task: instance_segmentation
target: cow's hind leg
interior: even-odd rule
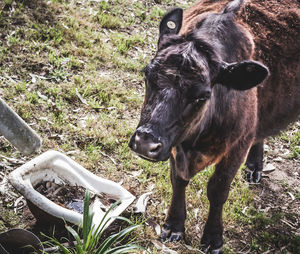
[[[210,179],[207,186],[207,193],[210,204],[209,215],[206,223],[201,241],[201,246],[203,251],[207,251],[210,250],[213,254],[222,253],[221,251],[223,244],[223,237],[222,239],[223,229],[222,214],[223,206],[228,197],[229,192],[231,183],[236,173],[243,161],[245,157],[248,150],[247,147],[238,146],[234,149],[233,149],[216,165],[214,173]]]
[[[253,145],[250,150],[246,161],[246,165],[248,169],[247,171],[246,169],[246,177],[248,182],[253,183],[259,183],[261,179],[263,166],[263,152],[264,152],[263,148],[264,142],[262,141]]]
[[[171,160],[171,175],[172,189],[173,189],[171,205],[169,209],[167,218],[165,223],[162,228],[161,239],[163,241],[167,240],[172,241],[178,241],[182,239],[184,233],[185,227],[184,229],[184,224],[186,217],[186,208],[185,193],[185,189],[189,182],[184,180],[176,174],[176,171],[174,165]]]

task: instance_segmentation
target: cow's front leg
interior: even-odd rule
[[[171,203],[166,221],[162,228],[161,239],[163,241],[167,240],[172,241],[178,241],[183,238],[183,236],[185,229],[184,224],[186,217],[186,210],[185,191],[187,184],[188,186],[189,181],[183,180],[176,172],[175,163],[172,158],[170,162],[171,168],[171,176],[172,188],[173,190]]]
[[[206,223],[201,241],[202,246],[202,250],[207,251],[209,248],[211,252],[215,254],[220,253],[223,243],[222,235],[223,231],[222,212],[223,206],[228,197],[230,185],[236,173],[243,161],[247,153],[247,149],[242,149],[240,146],[239,149],[233,149],[216,165],[214,174],[210,179],[207,186],[207,193],[210,204],[209,213],[208,218]]]

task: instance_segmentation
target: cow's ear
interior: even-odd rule
[[[160,37],[166,34],[176,34],[180,31],[182,24],[183,14],[183,10],[180,8],[175,8],[168,12],[163,18],[160,24],[159,31],[159,37]]]
[[[248,60],[250,61],[245,61],[237,63],[230,63],[232,64],[223,63],[220,69],[219,75],[217,77],[215,83],[220,83],[227,87],[237,90],[245,90],[250,89],[263,82],[265,78],[269,75],[269,71],[267,67],[260,63],[256,61],[252,61]]]

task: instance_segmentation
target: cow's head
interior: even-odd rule
[[[263,81],[268,74],[268,69],[260,63],[253,61],[247,61],[229,64],[224,62],[210,42],[200,35],[192,32],[186,36],[178,35],[182,22],[182,10],[177,8],[167,14],[162,20],[160,26],[160,35],[157,54],[153,60],[144,68],[146,88],[145,99],[142,109],[140,121],[136,130],[131,139],[129,144],[130,148],[143,158],[153,161],[158,161],[167,160],[170,156],[172,147],[184,140],[191,126],[200,121],[210,100],[213,86],[218,83],[233,89],[240,90],[247,90],[257,85]]]

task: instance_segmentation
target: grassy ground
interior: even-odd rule
[[[0,2],[0,96],[28,123],[36,130],[43,139],[41,153],[51,149],[57,150],[69,155],[83,166],[100,176],[119,182],[136,196],[151,190],[153,193],[145,216],[162,225],[171,196],[168,163],[150,163],[136,157],[128,148],[128,141],[137,124],[140,107],[143,101],[143,77],[140,71],[155,53],[159,22],[166,9],[176,5],[183,7],[189,6],[193,1],[158,0],[154,1],[113,0],[109,1],[93,0],[78,1],[72,0],[5,0]],[[282,230],[284,223],[276,224],[280,219],[293,224],[296,229],[299,224],[299,214],[269,209],[269,213],[258,209],[260,201],[256,199],[259,189],[246,185],[241,172],[235,179],[224,213],[226,253],[236,253],[240,251],[255,253],[298,253],[300,242],[299,233],[294,230]],[[167,244],[167,247],[179,253],[199,253],[194,249],[199,246],[202,230],[207,216],[208,206],[206,195],[206,182],[214,169],[210,168],[195,177],[187,190],[188,210],[186,241],[178,244]],[[288,165],[299,165],[299,147],[300,143],[299,126],[295,125],[291,130],[270,141],[270,148],[279,143],[288,151],[287,158],[283,158]],[[28,227],[21,214],[13,211],[14,198],[2,196],[0,200],[0,232],[15,226]],[[0,137],[0,180],[18,165],[2,156],[26,161],[35,156],[25,157],[13,148],[5,139]],[[137,238],[140,244],[150,249],[152,253],[161,253],[162,245],[156,242],[157,236],[153,228],[147,225],[138,232]],[[290,192],[294,197],[292,208],[299,204],[299,188],[285,189],[283,181],[281,188],[286,195]],[[271,230],[264,231],[268,224]]]

